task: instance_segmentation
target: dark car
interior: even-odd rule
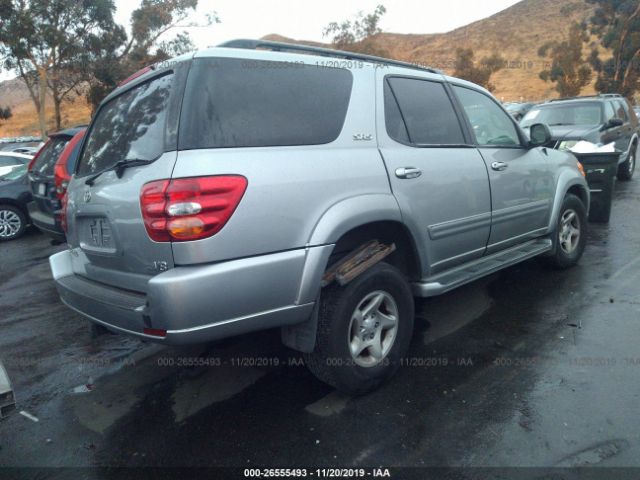
[[[29,170],[29,179],[33,200],[29,205],[29,211],[33,224],[50,237],[57,241],[65,241],[62,214],[62,204],[70,174],[73,170],[84,133],[86,127],[76,127],[52,134],[47,142],[37,154]]]
[[[504,105],[505,109],[511,114],[516,121],[520,121],[531,109],[536,104],[532,103],[508,103]]]
[[[630,180],[634,173],[640,130],[638,118],[630,103],[622,96],[615,94],[608,94],[592,97],[579,97],[552,101],[536,106],[527,113],[519,124],[526,130],[533,124],[544,123],[551,129],[552,139],[548,147],[564,150],[569,150],[580,141],[587,141],[599,146],[613,144],[617,150],[621,151],[617,175],[619,180]]]
[[[11,169],[13,170],[0,174],[0,241],[4,241],[16,239],[22,236],[27,226],[30,222],[27,205],[31,199],[31,195],[28,184],[27,173],[28,165],[24,164]]]

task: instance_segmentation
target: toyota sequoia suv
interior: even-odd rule
[[[352,395],[370,391],[395,373],[413,335],[414,297],[432,297],[529,258],[543,255],[560,268],[575,265],[585,248],[589,190],[573,154],[545,148],[551,134],[544,124],[531,125],[529,139],[503,107],[483,88],[434,70],[400,62],[332,50],[262,41],[240,40],[146,68],[104,99],[86,133],[68,190],[66,220],[69,249],[50,257],[51,268],[62,302],[106,329],[166,344],[208,342],[253,331],[279,327],[284,344],[303,353],[308,366],[318,378]]]

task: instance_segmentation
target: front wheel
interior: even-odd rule
[[[335,284],[327,287],[321,293],[316,343],[314,351],[305,356],[307,366],[316,377],[345,393],[355,395],[366,393],[376,388],[395,373],[408,348],[413,333],[414,301],[408,282],[400,271],[386,263],[378,263],[343,288]]]
[[[26,216],[20,209],[11,205],[0,205],[0,241],[14,240],[22,236],[26,228]]]
[[[567,268],[576,264],[582,256],[586,243],[587,214],[585,206],[579,198],[572,194],[567,194],[563,201],[558,220],[557,226],[553,235],[554,249],[554,254],[549,258],[554,266],[561,268]]]
[[[632,179],[636,165],[637,145],[632,145],[628,156],[625,162],[619,165],[618,170],[617,176],[618,180],[624,181],[628,181]]]

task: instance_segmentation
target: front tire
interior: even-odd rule
[[[563,201],[560,211],[557,225],[554,234],[553,232],[554,253],[550,258],[552,264],[557,267],[562,269],[574,266],[579,260],[583,254],[586,243],[587,213],[584,205],[578,197],[572,194],[567,194]]]
[[[626,161],[619,165],[617,175],[618,180],[623,181],[628,181],[632,179],[635,169],[636,164],[637,148],[637,144],[632,145],[630,150],[629,155]]]
[[[14,240],[20,237],[24,234],[27,224],[26,215],[18,208],[12,205],[0,205],[0,241],[5,241]]]
[[[408,349],[413,332],[414,310],[414,300],[407,280],[400,271],[383,262],[372,267],[344,287],[334,284],[327,287],[321,292],[315,351],[305,355],[306,364],[312,373],[322,381],[349,395],[360,395],[374,390],[394,374],[400,365],[401,359]]]

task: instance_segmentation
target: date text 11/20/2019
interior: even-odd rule
[[[339,479],[356,478],[391,478],[391,471],[387,468],[317,468],[313,469],[299,468],[248,468],[243,471],[245,478],[328,478],[335,478]]]

